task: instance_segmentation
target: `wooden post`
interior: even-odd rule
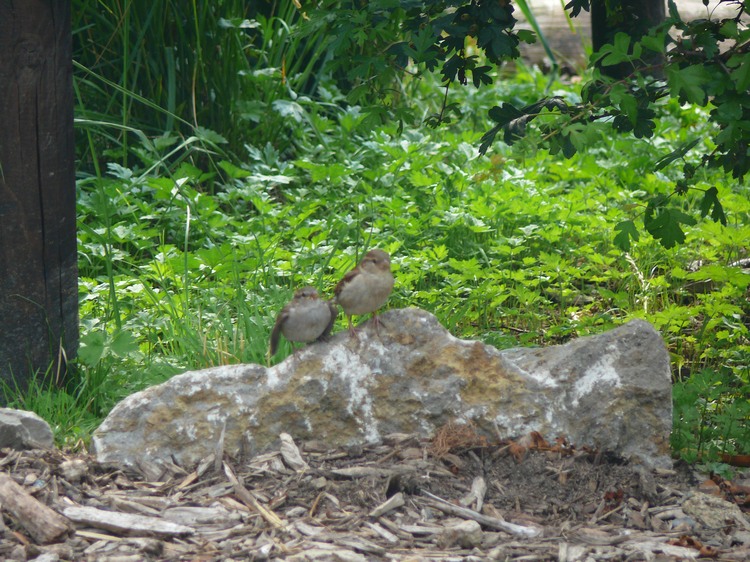
[[[58,362],[59,357],[70,359],[75,355],[78,343],[78,315],[73,113],[71,9],[70,0],[0,0],[0,377],[4,382],[24,387],[34,373],[52,368],[52,377],[64,373],[66,361]]]

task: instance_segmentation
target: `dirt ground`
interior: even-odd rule
[[[384,444],[360,449],[328,450],[321,444],[283,441],[279,451],[248,460],[208,458],[189,473],[176,467],[155,482],[97,463],[90,457],[55,451],[0,451],[0,469],[22,487],[38,510],[49,505],[64,523],[64,532],[53,539],[39,537],[46,529],[34,530],[34,515],[3,505],[0,526],[0,560],[51,562],[58,560],[132,562],[143,560],[229,561],[233,560],[354,561],[379,560],[419,561],[548,560],[691,560],[699,557],[720,560],[750,560],[750,478],[741,475],[733,481],[698,479],[690,467],[676,465],[675,470],[648,471],[594,451],[578,450],[563,443],[550,445],[531,435],[522,443],[507,442],[489,443],[470,434],[458,435],[449,431],[429,441],[406,435],[390,435]]]

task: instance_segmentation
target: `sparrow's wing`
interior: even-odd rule
[[[357,267],[347,273],[339,282],[336,286],[334,290],[334,295],[338,296],[346,285],[355,277],[359,274],[359,268]]]
[[[288,311],[286,306],[278,315],[274,326],[271,333],[269,345],[269,355],[272,357],[276,353],[280,339],[282,326],[288,317]]]
[[[338,306],[331,300],[326,302],[330,311],[330,320],[322,334],[318,337],[316,341],[327,340],[331,333],[335,322],[338,315]]]

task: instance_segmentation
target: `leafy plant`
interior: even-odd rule
[[[7,407],[34,412],[50,424],[55,440],[58,444],[74,448],[80,447],[98,425],[114,403],[107,403],[101,409],[102,381],[84,374],[71,383],[63,383],[57,373],[53,372],[51,368],[44,372],[37,372],[26,379],[26,384],[23,390],[13,381],[9,383],[0,380],[0,392]]]
[[[667,248],[685,241],[684,227],[694,222],[695,218],[669,203],[673,196],[683,195],[697,183],[701,166],[720,167],[740,181],[750,169],[747,134],[738,123],[750,118],[750,99],[748,95],[750,56],[746,48],[750,33],[742,17],[746,5],[740,1],[736,17],[717,21],[703,20],[687,23],[682,20],[674,2],[669,1],[669,18],[637,41],[624,33],[617,34],[612,44],[606,45],[592,57],[592,66],[607,67],[628,63],[633,71],[624,79],[610,78],[595,67],[591,80],[583,85],[581,103],[570,104],[559,98],[548,98],[518,109],[508,102],[490,110],[490,116],[497,124],[484,136],[480,151],[485,153],[499,131],[504,131],[503,140],[510,144],[523,137],[528,123],[538,118],[546,121],[540,127],[552,153],[561,152],[568,158],[583,147],[598,144],[604,131],[601,121],[606,120],[616,132],[631,132],[637,138],[653,137],[661,101],[670,96],[684,103],[712,106],[711,121],[719,128],[712,141],[702,146],[704,153],[698,163],[685,157],[702,142],[700,138],[691,138],[658,160],[652,170],[657,171],[676,161],[683,160],[682,177],[675,181],[671,195],[657,194],[648,201],[642,213],[644,229]],[[716,186],[701,190],[700,215],[725,224],[726,219]],[[629,250],[631,240],[637,240],[639,233],[631,219],[618,223],[615,241],[623,250]],[[576,13],[589,7],[589,0],[575,0],[566,5]],[[673,27],[681,34],[677,39],[671,33]],[[652,63],[653,59],[665,61],[657,66]]]
[[[746,320],[748,276],[740,261],[747,257],[750,202],[747,191],[731,182],[731,173],[711,166],[696,167],[690,189],[681,195],[663,196],[682,176],[670,165],[710,146],[712,108],[681,104],[678,98],[662,98],[659,115],[639,138],[608,134],[615,119],[579,122],[557,110],[583,103],[578,87],[523,67],[480,89],[455,88],[447,105],[443,77],[406,75],[396,89],[386,87],[389,76],[353,83],[362,103],[353,104],[345,86],[346,75],[317,67],[348,39],[315,26],[337,15],[290,8],[292,16],[276,19],[282,12],[233,18],[211,33],[230,33],[245,46],[259,106],[241,105],[249,99],[231,100],[237,129],[197,126],[186,106],[151,101],[131,84],[107,78],[99,65],[76,65],[78,91],[78,180],[81,345],[75,375],[68,384],[10,398],[56,421],[60,441],[84,439],[118,399],[183,371],[236,362],[262,362],[275,314],[296,288],[310,283],[325,295],[367,249],[378,245],[391,253],[397,284],[388,306],[418,306],[434,313],[457,337],[477,338],[497,346],[545,345],[611,328],[633,318],[647,318],[663,335],[675,366],[675,453],[712,462],[722,451],[747,451],[747,434],[742,432],[750,337]],[[383,53],[393,65],[400,48],[429,53],[429,34],[389,52],[400,26],[416,16],[416,3],[404,3],[387,15],[385,3],[373,3],[366,31],[378,30],[378,40],[351,45],[358,65]],[[463,54],[454,48],[469,81],[483,63],[473,42],[479,32],[447,13],[442,27],[454,40],[467,32]],[[570,152],[570,146],[536,126],[524,126],[524,110],[542,99],[555,101],[537,106],[534,124],[563,117],[573,151],[567,159],[538,148],[544,141]],[[498,124],[487,115],[505,118],[498,98],[517,109],[511,146],[495,142],[486,157],[477,157],[483,134]],[[303,81],[307,65],[299,61],[299,82],[293,82],[291,49],[296,40],[322,54]],[[401,127],[397,106],[400,96],[411,96],[422,123]],[[677,236],[670,225],[675,217],[684,236],[682,243],[667,248],[658,235]],[[640,232],[633,211],[647,215],[652,235]],[[727,221],[690,221],[695,209]],[[630,108],[625,84],[619,94],[622,110]],[[99,84],[101,100],[84,93]],[[320,32],[322,43],[308,42],[311,33]],[[375,111],[379,100],[389,106],[382,113]],[[443,119],[453,104],[452,115],[462,119]],[[133,21],[131,30],[150,28]]]
[[[750,417],[750,386],[747,380],[743,381],[726,372],[722,373],[710,369],[706,369],[693,375],[689,381],[679,382],[675,385],[674,396],[674,427],[672,435],[672,446],[684,458],[692,462],[721,458],[728,453],[747,453],[750,442],[750,432],[747,422]]]
[[[601,146],[612,133],[630,133],[637,139],[654,137],[657,121],[666,115],[664,101],[671,97],[679,102],[712,107],[707,119],[716,129],[707,140],[693,136],[649,164],[653,173],[681,160],[682,176],[638,207],[644,230],[667,248],[684,242],[686,227],[694,223],[696,214],[721,223],[727,220],[716,186],[699,188],[702,167],[720,167],[740,182],[750,168],[750,154],[747,123],[750,119],[750,55],[747,48],[750,31],[744,18],[746,2],[735,2],[737,15],[721,20],[701,19],[689,23],[682,20],[674,2],[669,0],[669,18],[643,36],[620,33],[591,58],[592,76],[584,83],[578,100],[545,95],[521,104],[508,99],[488,110],[493,126],[485,132],[478,147],[484,155],[498,138],[510,146],[525,140],[527,145],[569,158],[585,148]],[[461,113],[460,104],[448,102],[448,88],[454,83],[488,87],[494,80],[493,67],[519,57],[519,42],[536,40],[533,33],[515,29],[514,6],[509,2],[470,1],[374,2],[359,4],[334,1],[305,4],[311,18],[310,29],[326,29],[331,37],[329,48],[334,54],[333,67],[354,83],[353,92],[367,87],[371,99],[384,96],[405,74],[416,76],[439,70],[445,89],[442,106],[427,120],[434,127]],[[615,243],[626,252],[641,234],[632,216],[617,224]],[[689,210],[674,200],[697,189],[703,198]],[[590,0],[573,0],[565,6],[575,16],[590,7]],[[625,65],[632,70],[623,78],[610,78],[602,69]],[[344,66],[344,54],[356,53],[355,64]],[[534,18],[526,2],[519,3],[533,25]],[[620,2],[605,3],[609,11],[624,8]],[[362,96],[352,95],[349,101],[362,102]]]
[[[128,131],[140,130],[150,137],[161,135],[186,138],[201,130],[221,131],[231,152],[241,152],[246,137],[288,145],[297,127],[289,127],[289,117],[305,119],[306,95],[318,88],[317,62],[321,59],[322,35],[294,35],[293,28],[302,15],[293,2],[269,3],[249,3],[236,0],[185,3],[172,0],[154,3],[143,0],[121,0],[106,4],[93,0],[76,0],[73,7],[74,57],[79,72],[75,76],[77,116],[98,127],[88,129],[91,150],[80,154],[81,159],[96,168],[102,150],[91,143],[101,143],[124,167],[132,163]]]

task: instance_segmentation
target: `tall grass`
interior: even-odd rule
[[[120,127],[88,133],[103,141],[108,155],[125,165],[132,161],[129,130],[140,130],[150,137],[173,134],[184,137],[192,135],[200,127],[218,131],[228,140],[228,149],[239,154],[248,138],[263,142],[282,140],[289,109],[283,103],[274,109],[274,102],[290,102],[316,89],[314,68],[321,55],[323,33],[303,37],[291,31],[301,16],[293,2],[257,3],[240,0],[218,0],[210,2],[167,0],[160,2],[141,0],[118,0],[111,2],[96,0],[75,0],[73,9],[74,57],[78,70],[76,76],[77,116],[91,122],[107,122]],[[95,169],[102,154],[94,155],[89,142],[89,150],[79,155]]]

